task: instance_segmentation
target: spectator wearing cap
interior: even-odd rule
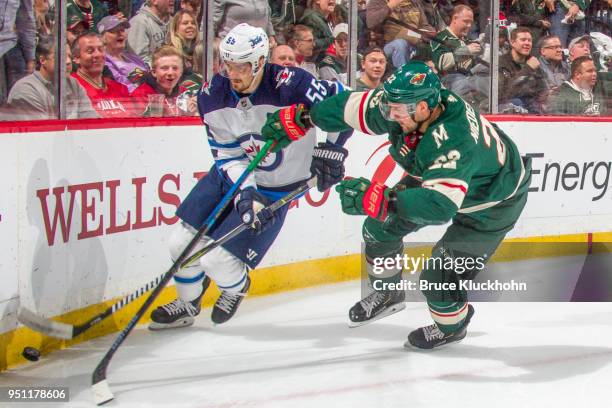
[[[149,66],[151,66],[151,57],[154,52],[165,43],[168,27],[168,22],[172,11],[172,0],[147,0],[146,5],[140,8],[138,12],[130,21],[131,28],[128,33],[128,50],[132,53],[138,56]]]
[[[590,36],[585,35],[578,37],[574,38],[568,45],[569,57],[569,61],[571,62],[575,59],[582,56],[591,56],[590,43]]]
[[[540,67],[544,73],[548,93],[556,92],[559,88],[561,84],[570,78],[570,66],[563,58],[562,46],[559,38],[555,36],[545,36],[540,39],[539,50],[539,59]]]
[[[423,41],[415,36],[414,29],[430,32],[432,37],[436,34],[435,30],[428,21],[426,15],[424,8],[420,0],[370,0],[367,5],[367,12],[366,16],[368,28],[375,29],[378,27],[382,27],[385,45],[384,50],[386,54],[391,60],[394,67],[399,68],[409,60],[413,51],[415,51],[417,46],[424,46]],[[414,28],[411,30],[404,25],[398,24],[398,20]]]
[[[66,9],[67,21],[76,23],[78,21],[83,21],[86,25],[88,31],[95,31],[98,23],[108,14],[107,8],[97,0],[67,0],[66,5]]]
[[[0,29],[0,103],[4,102],[9,90],[18,80],[34,71],[35,67],[36,28],[34,18],[32,0],[0,0],[0,10],[2,11]]]
[[[371,47],[364,52],[361,67],[361,75],[356,82],[356,91],[362,91],[376,88],[382,83],[382,79],[385,73],[387,64],[387,59],[383,50],[378,47]]]
[[[270,48],[274,48],[276,44],[275,33],[270,16],[271,12],[270,6],[267,0],[214,0],[214,8],[213,19],[214,29],[217,37],[224,38],[229,31],[237,25],[241,23],[247,23],[252,26],[264,29],[270,41]]]
[[[607,110],[608,112],[612,111],[612,72],[603,67],[599,58],[594,58],[593,60],[598,76],[596,87],[596,92],[605,95],[605,99],[608,107]],[[591,48],[591,37],[587,35],[575,38],[571,41],[568,48],[569,50],[569,59],[570,63],[579,58],[584,56],[588,57],[592,57]]]
[[[128,52],[126,48],[127,42],[127,35],[126,30],[130,28],[130,24],[125,20],[120,19],[115,15],[103,17],[97,27],[103,41],[105,52],[105,65],[110,72],[114,80],[126,86],[130,93],[143,82],[145,74],[149,69],[145,62],[135,54]]]
[[[333,43],[335,38],[332,31],[336,25],[347,22],[348,13],[346,8],[336,4],[336,0],[309,0],[307,9],[298,23],[311,27],[314,38],[314,45],[313,56],[315,61],[320,61],[324,55],[329,46]]]
[[[126,86],[116,81],[102,76],[105,65],[105,52],[101,37],[96,33],[88,32],[78,37],[74,42],[72,48],[73,61],[78,65],[77,71],[72,73],[72,77],[76,79],[85,90],[94,108],[101,117],[110,118],[133,116],[134,113],[128,90]]]
[[[13,120],[43,120],[56,118],[54,91],[53,83],[55,70],[55,42],[48,39],[38,43],[36,50],[36,59],[39,66],[38,70],[16,82],[9,94],[7,101],[8,112]],[[72,66],[70,49],[66,48],[66,85],[64,99],[66,103],[66,119],[91,118],[98,117],[85,91],[74,78],[70,77]]]
[[[571,79],[563,83],[560,88],[559,93],[552,98],[550,112],[554,114],[571,115],[578,115],[597,116],[606,115],[606,102],[596,90],[597,76],[597,71],[593,60],[588,56],[581,56],[573,60],[571,66]]]
[[[189,11],[182,10],[177,12],[171,20],[168,31],[168,39],[167,43],[175,48],[183,55],[184,65],[186,69],[193,67],[193,57],[194,51],[198,38],[198,27],[195,15]]]
[[[197,114],[197,108],[196,93],[188,90],[180,83],[183,76],[183,61],[181,53],[173,47],[166,45],[159,48],[152,56],[152,68],[150,73],[145,76],[145,82],[132,93],[132,95],[144,116],[151,116],[154,110],[150,104],[149,99],[149,95],[163,95],[163,116],[191,116]]]
[[[292,48],[287,45],[280,44],[276,46],[272,51],[270,61],[271,63],[286,67],[296,67],[296,61],[295,54]]]
[[[314,51],[314,36],[311,28],[302,24],[297,24],[290,28],[287,33],[288,43],[295,53],[296,62],[296,66],[305,70],[312,74],[315,78],[319,78],[318,68],[312,60]]]
[[[348,47],[348,24],[344,23],[340,23],[334,28],[333,33],[334,41],[328,49],[324,57],[318,65],[319,71],[319,78],[323,80],[337,81],[345,85],[347,84],[347,69]]]

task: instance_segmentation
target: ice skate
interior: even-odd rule
[[[201,293],[197,298],[192,301],[184,301],[180,299],[176,299],[172,302],[158,307],[151,314],[152,323],[148,326],[150,330],[160,330],[191,326],[195,321],[194,317],[200,313],[201,307],[200,302],[210,283],[210,279],[207,275],[202,282],[203,289]]]
[[[370,323],[405,309],[405,293],[402,291],[377,291],[373,290],[370,294],[360,301],[355,304],[349,311],[349,327],[358,327]]]
[[[474,313],[474,309],[472,305],[468,305],[468,312],[465,320],[463,323],[461,328],[454,332],[445,334],[440,330],[437,324],[435,324],[417,329],[410,333],[407,340],[404,345],[405,348],[431,349],[445,346],[451,343],[460,341],[464,339],[467,333],[467,328]]]
[[[247,280],[242,290],[238,292],[234,292],[222,291],[213,308],[211,316],[211,320],[216,324],[221,324],[226,322],[231,319],[238,309],[239,306],[243,299],[246,295],[250,287],[250,277],[247,275]]]

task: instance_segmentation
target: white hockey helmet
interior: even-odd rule
[[[246,23],[241,23],[230,30],[220,44],[220,52],[221,62],[246,63],[251,63],[253,76],[259,71],[268,60],[269,46],[269,40],[267,35],[262,28],[252,26]],[[264,58],[263,64],[258,63],[263,56]]]

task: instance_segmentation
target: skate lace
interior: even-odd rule
[[[423,333],[426,341],[439,340],[441,340],[445,336],[443,332],[441,332],[437,325],[435,324],[428,326],[423,328]]]
[[[245,294],[241,293],[235,293],[224,291],[222,291],[221,295],[216,304],[216,308],[217,307],[226,313],[229,314],[240,297],[245,296]]]
[[[195,307],[191,302],[187,302],[180,299],[177,299],[172,302],[166,305],[162,306],[163,309],[171,315],[178,314],[185,310],[190,316],[196,315],[197,311]]]
[[[371,316],[373,309],[377,306],[383,301],[385,297],[383,293],[377,291],[373,291],[372,293],[362,300],[361,299],[360,303],[365,312],[368,317]]]

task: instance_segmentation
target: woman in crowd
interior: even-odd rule
[[[185,64],[185,68],[191,68],[193,64],[193,56],[197,41],[198,41],[198,31],[196,17],[191,11],[182,10],[177,12],[170,22],[168,33],[168,45],[172,46],[181,53]]]
[[[127,87],[129,92],[133,92],[144,80],[144,76],[149,70],[145,62],[136,55],[126,50],[127,38],[126,30],[130,27],[129,21],[120,19],[115,15],[104,17],[98,25],[98,30],[102,37],[105,49],[105,64],[114,79]]]
[[[164,45],[153,53],[151,72],[145,75],[145,82],[131,94],[144,116],[191,116],[197,114],[197,103],[195,97],[190,91],[180,84],[184,70],[182,53],[172,46]]]

